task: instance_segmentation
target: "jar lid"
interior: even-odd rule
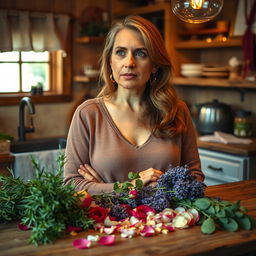
[[[241,110],[240,110],[236,112],[236,116],[239,117],[246,117],[251,116],[251,111]]]

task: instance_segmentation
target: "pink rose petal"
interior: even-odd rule
[[[175,212],[180,213],[182,213],[186,211],[184,207],[177,207],[176,209],[175,207]]]
[[[110,246],[114,244],[115,242],[115,235],[107,235],[109,236],[104,236],[99,239],[98,243],[102,245],[105,245]]]
[[[177,228],[184,229],[182,228],[187,228],[188,226],[188,221],[189,223],[188,219],[181,215],[177,215],[173,220],[172,222],[174,227]]]
[[[147,237],[153,236],[155,233],[155,232],[154,228],[153,228],[149,226],[145,225],[143,229],[142,229],[140,233],[141,233],[142,236]]]
[[[176,231],[175,230],[175,228],[171,225],[164,225],[163,227],[169,231],[170,232]]]
[[[192,214],[194,218],[194,224],[198,222],[200,218],[199,212],[195,209],[193,208],[189,209],[188,208],[188,212]]]
[[[31,228],[26,225],[19,223],[18,226],[19,229],[23,231],[26,231],[30,229]]]
[[[73,246],[78,249],[86,249],[90,247],[91,245],[91,241],[84,238],[80,238],[82,239],[77,239],[73,241]]]
[[[69,233],[75,231],[75,232],[79,232],[83,230],[83,228],[79,227],[77,227],[69,225],[68,227],[67,225],[66,232]]]

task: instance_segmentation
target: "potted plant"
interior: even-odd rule
[[[10,148],[11,142],[13,139],[13,137],[11,135],[0,133],[0,155],[5,154],[9,154],[10,152]]]

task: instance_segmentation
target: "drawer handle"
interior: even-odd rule
[[[223,171],[223,168],[220,167],[220,168],[215,167],[211,165],[208,165],[207,168],[212,170],[215,171]]]

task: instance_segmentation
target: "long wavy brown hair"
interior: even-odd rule
[[[144,110],[141,119],[142,122],[147,123],[149,118],[150,127],[155,136],[163,138],[170,138],[182,132],[185,128],[184,122],[178,112],[179,102],[175,91],[170,81],[172,68],[171,63],[162,36],[156,27],[150,21],[139,16],[128,16],[123,21],[115,21],[106,37],[103,51],[100,62],[101,62],[100,81],[103,86],[97,97],[107,96],[112,97],[117,89],[117,85],[111,81],[110,76],[112,72],[110,64],[110,60],[116,35],[119,31],[125,28],[131,29],[140,33],[151,60],[158,69],[154,76],[154,79],[149,79],[153,81],[148,81],[146,88],[143,95],[144,105]]]

